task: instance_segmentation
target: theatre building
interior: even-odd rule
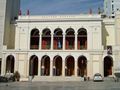
[[[59,15],[29,16],[31,15],[23,16],[19,16],[18,18],[13,24],[15,28],[15,32],[13,33],[14,39],[13,37],[14,46],[13,44],[14,49],[8,49],[7,46],[4,46],[2,63],[2,69],[1,73],[2,75],[14,73],[15,71],[19,72],[21,76],[21,80],[29,80],[29,76],[33,76],[33,81],[79,81],[84,77],[90,77],[90,79],[92,79],[95,73],[100,73],[105,77],[110,77],[114,75],[114,69],[119,57],[119,50],[117,42],[117,29],[116,25],[117,21],[116,19],[105,18],[101,18],[101,15],[95,14],[82,14],[78,15]]]

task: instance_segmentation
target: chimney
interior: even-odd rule
[[[20,9],[19,11],[19,15],[22,15],[22,11]]]
[[[89,12],[89,14],[92,14],[92,9],[90,7]]]
[[[27,11],[27,15],[30,15],[30,11],[28,9]]]
[[[101,10],[99,6],[98,10],[98,14],[101,14]]]

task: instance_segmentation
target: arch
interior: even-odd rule
[[[69,27],[66,31],[65,42],[65,48],[68,49],[74,49],[75,45],[75,33],[74,29],[70,28]]]
[[[49,76],[50,74],[50,57],[46,55],[44,55],[41,60],[41,75],[44,76]]]
[[[79,56],[78,61],[78,76],[84,77],[86,75],[87,77],[87,58],[84,56]]]
[[[47,28],[43,30],[42,33],[42,49],[50,49],[51,45],[51,33],[50,29]]]
[[[8,57],[7,55],[6,64],[6,73],[14,73],[14,69],[15,59],[13,55],[9,55]]]
[[[53,62],[53,75],[56,76],[61,76],[62,74],[62,57],[57,55],[57,56],[54,57]]]
[[[32,30],[30,36],[30,49],[39,49],[39,37],[40,39],[39,34],[39,30],[35,28],[35,29]]]
[[[110,56],[106,56],[104,59],[104,77],[106,77],[110,75],[112,75],[112,71],[113,63],[113,58]]]
[[[65,60],[65,66],[66,64],[65,73],[66,76],[70,76],[74,75],[75,71],[74,73],[75,62],[74,57],[70,55],[71,56],[67,56]]]
[[[30,57],[29,66],[29,75],[31,76],[38,75],[38,57],[35,55],[34,55]]]
[[[81,50],[86,50],[87,48],[87,30],[83,28],[82,28],[78,30],[77,41],[78,42],[77,45],[78,49]]]
[[[63,45],[63,33],[62,29],[58,28],[56,30],[55,28],[54,34],[54,38],[53,36],[54,40],[54,45],[53,43],[54,47],[53,45],[54,49],[62,49]]]

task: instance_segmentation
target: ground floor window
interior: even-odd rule
[[[6,73],[14,73],[14,65],[15,61],[14,56],[10,55],[9,55],[6,60]]]
[[[87,76],[87,60],[85,56],[80,56],[78,59],[78,76],[85,77],[83,76]]]
[[[50,57],[46,55],[42,57],[41,62],[41,75],[44,76],[49,76],[50,74]]]
[[[62,74],[62,57],[58,56],[55,56],[53,60],[53,76],[61,76]]]
[[[31,76],[38,75],[38,57],[34,55],[32,56],[31,57],[29,63],[29,75]]]
[[[66,76],[70,76],[74,75],[74,70],[75,64],[74,57],[72,56],[68,56],[65,61],[66,66],[65,70],[65,74]]]
[[[112,71],[113,63],[113,58],[110,56],[106,56],[104,59],[104,77],[106,77],[110,75],[112,75]]]

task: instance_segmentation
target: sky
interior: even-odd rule
[[[21,0],[21,8],[22,14],[26,14],[27,10],[29,10],[31,15],[44,15],[59,14],[77,14],[88,13],[91,8],[93,13],[97,13],[98,9],[99,8],[103,9],[103,0]]]

